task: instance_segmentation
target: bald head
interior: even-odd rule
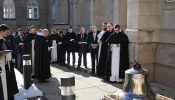
[[[42,32],[45,37],[47,37],[49,33],[48,29],[43,29]]]

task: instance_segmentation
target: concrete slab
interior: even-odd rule
[[[75,84],[76,84],[75,88],[76,90],[81,89],[93,87],[93,85],[87,83],[82,81],[83,80],[75,79]]]
[[[109,94],[114,93],[120,88],[121,89],[123,88],[123,84],[112,83],[104,82],[103,79],[99,78],[95,76],[91,76],[89,73],[89,70],[81,69],[82,70],[77,70],[73,67],[69,68],[65,67],[61,67],[55,64],[51,68],[52,74],[52,78],[49,79],[50,82],[48,83],[39,83],[38,81],[34,80],[34,81],[40,90],[43,91],[44,95],[47,99],[48,100],[61,100],[60,80],[60,79],[62,75],[74,75],[75,77],[75,84],[76,100],[102,100],[104,96],[105,95]],[[175,99],[174,95],[175,93],[175,89],[170,87],[168,87],[155,83],[151,83],[154,92],[159,94],[167,96],[172,98]]]
[[[113,85],[109,84],[101,86],[99,86],[97,87],[105,91],[110,93],[114,93],[118,91],[117,90],[122,88],[123,86],[123,84],[119,84],[115,83],[116,84],[111,84]]]
[[[59,87],[60,87],[60,83],[57,81],[58,82],[54,82],[42,83],[36,84],[39,89],[45,94],[43,95],[47,94],[51,94],[56,93],[61,94],[61,91]]]
[[[107,92],[100,89],[96,87],[91,87],[93,88],[89,88],[76,90],[76,100],[102,100],[104,96],[104,95],[109,94]]]
[[[61,95],[59,94],[47,94],[49,95],[45,95],[45,98],[48,100],[61,100]]]
[[[156,83],[151,83],[151,86],[154,92],[160,94],[164,96],[166,96],[175,100],[175,89],[170,87],[166,86]]]
[[[103,80],[99,78],[91,76],[89,77],[84,77],[79,79],[94,86],[106,85],[108,83],[102,82]]]

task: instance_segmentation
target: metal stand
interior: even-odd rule
[[[75,77],[74,76],[70,76],[66,75],[68,76],[62,76],[61,79],[61,90],[62,100],[76,100],[75,95]]]
[[[31,79],[31,56],[29,55],[23,55],[23,69],[24,83],[24,87],[26,90],[30,87],[32,82]]]

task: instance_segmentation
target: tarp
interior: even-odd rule
[[[26,98],[39,97],[43,96],[42,90],[41,92],[34,83],[33,83],[29,89],[27,90],[24,89],[24,81],[23,76],[17,69],[13,69],[15,70],[16,79],[19,91],[19,93],[14,96],[15,98],[15,100],[22,100]]]

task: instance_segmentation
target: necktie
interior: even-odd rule
[[[84,41],[84,35],[82,35],[82,41]]]
[[[96,33],[93,34],[94,39],[94,43],[96,39]]]

